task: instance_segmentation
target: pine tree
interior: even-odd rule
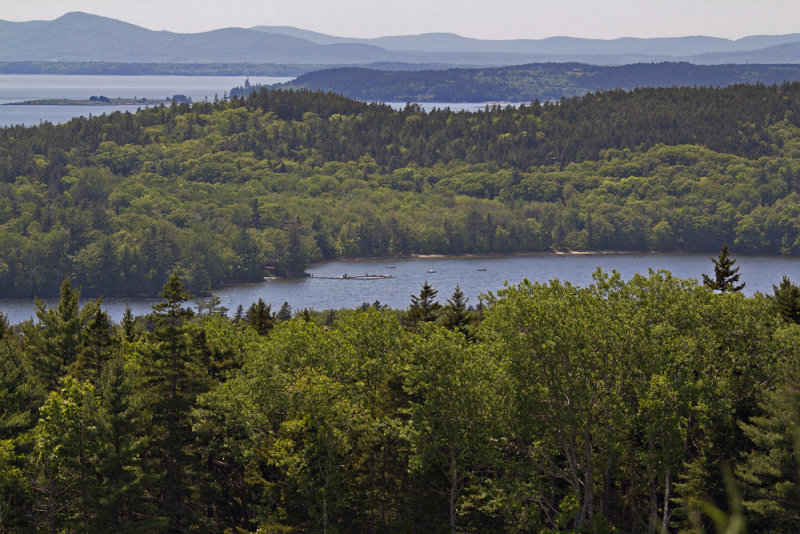
[[[724,244],[721,248],[718,258],[711,258],[715,266],[714,279],[703,273],[703,282],[705,286],[723,293],[732,292],[739,292],[745,287],[745,283],[735,285],[739,280],[739,267],[733,267],[736,261],[729,258],[728,244]]]
[[[788,277],[784,275],[782,280],[780,286],[773,286],[774,293],[773,298],[774,305],[778,313],[788,322],[800,324],[800,288],[791,282]]]
[[[744,507],[761,517],[766,524],[759,525],[759,531],[778,532],[795,532],[800,524],[800,467],[797,462],[800,451],[800,368],[797,361],[788,361],[783,370],[784,380],[772,391],[766,391],[760,406],[763,414],[750,419],[749,423],[740,425],[745,435],[752,441],[754,448],[744,456],[744,461],[738,466],[736,474],[746,485]]]
[[[129,343],[133,343],[138,337],[138,332],[136,326],[135,319],[129,307],[127,306],[123,315],[122,322],[122,331],[123,339]]]
[[[98,308],[97,303],[90,303],[82,308],[79,307],[79,291],[73,289],[69,280],[65,278],[61,285],[59,302],[55,308],[48,309],[43,301],[36,300],[36,315],[39,323],[27,322],[22,325],[22,330],[29,344],[31,361],[45,386],[50,390],[57,389],[59,380],[76,361],[83,338],[85,326]]]
[[[405,326],[410,329],[416,329],[420,323],[436,321],[441,312],[441,305],[435,301],[438,291],[425,281],[418,296],[413,294],[411,297],[411,304],[403,320]]]
[[[457,284],[452,296],[448,301],[446,306],[445,306],[441,324],[448,329],[460,332],[466,335],[468,334],[468,326],[470,322],[471,315],[467,307],[467,303],[468,299],[464,297],[464,293]]]
[[[6,333],[10,331],[10,327],[7,314],[0,312],[0,341],[5,337]]]
[[[244,316],[244,321],[251,325],[261,336],[266,336],[275,324],[276,317],[271,311],[271,306],[266,304],[260,297],[257,302],[252,304]]]
[[[278,321],[285,322],[292,318],[292,309],[290,305],[285,301],[278,312],[276,318]]]
[[[190,460],[190,446],[194,439],[189,415],[199,394],[207,390],[208,382],[202,362],[192,349],[189,321],[195,313],[185,305],[191,297],[177,275],[173,272],[161,293],[164,301],[153,306],[153,312],[147,317],[153,326],[153,331],[142,344],[140,360],[143,383],[138,389],[150,417],[148,459],[154,464],[156,480],[152,491],[162,516],[169,518],[170,530],[180,530],[191,522],[191,510],[187,504],[192,487],[194,467]]]
[[[104,366],[110,357],[112,347],[114,342],[113,327],[107,313],[97,307],[94,312],[85,329],[80,349],[76,360],[72,366],[72,375],[82,380],[87,379],[97,387]]]

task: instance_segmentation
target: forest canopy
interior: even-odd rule
[[[188,288],[199,295],[224,282],[257,281],[267,274],[298,276],[311,261],[344,257],[437,253],[546,251],[555,249],[716,252],[726,242],[738,253],[800,254],[800,162],[800,83],[776,86],[740,85],[724,88],[679,88],[600,92],[552,103],[487,108],[478,112],[426,111],[412,104],[399,111],[320,92],[263,90],[244,99],[175,105],[73,120],[65,124],[0,129],[0,297],[54,297],[64,276],[80,281],[86,296],[157,295],[169,272],[180,271]]]
[[[113,323],[94,301],[79,307],[78,290],[64,280],[56,306],[37,305],[37,318],[12,329],[0,318],[0,530],[12,532],[451,532],[711,532],[714,518],[733,534],[745,533],[744,519],[753,532],[794,532],[798,526],[797,420],[800,377],[797,313],[799,289],[786,278],[772,297],[721,292],[658,271],[629,280],[597,270],[590,286],[523,282],[484,296],[481,307],[470,306],[457,289],[447,301],[426,283],[407,310],[389,310],[377,303],[352,310],[277,312],[262,300],[228,318],[216,302],[194,311],[181,279],[171,274],[150,314]],[[726,488],[723,472],[737,480]]]

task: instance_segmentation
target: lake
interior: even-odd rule
[[[0,104],[50,98],[87,99],[91,96],[161,99],[178,94],[189,96],[194,101],[213,100],[215,96],[221,98],[234,87],[244,85],[246,76],[118,76],[96,75],[20,75],[2,74],[0,78]],[[31,126],[46,121],[56,124],[65,122],[77,116],[99,115],[116,111],[136,111],[141,105],[121,106],[0,106],[0,127],[19,124]],[[257,76],[249,78],[252,84],[270,84],[291,81],[292,77],[276,77]]]
[[[505,281],[515,284],[525,279],[544,282],[555,278],[585,287],[592,283],[592,274],[599,265],[605,271],[618,270],[625,280],[637,273],[647,274],[648,269],[666,269],[681,278],[702,279],[702,273],[713,274],[713,264],[708,254],[678,254],[644,253],[639,254],[601,253],[597,254],[539,254],[518,256],[409,258],[327,262],[312,265],[307,270],[312,278],[267,280],[263,282],[219,288],[215,292],[232,315],[239,303],[246,308],[260,297],[276,311],[285,300],[295,310],[306,308],[319,310],[357,307],[365,302],[379,301],[394,308],[404,309],[408,307],[411,294],[418,294],[421,286],[426,280],[439,291],[438,300],[444,304],[458,283],[473,306],[478,302],[478,295],[502,288]],[[800,257],[735,255],[742,279],[747,284],[743,293],[751,295],[757,292],[770,294],[785,274],[795,282],[800,281]],[[147,314],[159,299],[109,299],[103,301],[104,307],[118,322],[128,304],[135,315]],[[0,308],[14,324],[33,316],[34,304],[29,300],[0,300]],[[337,277],[346,273],[351,276],[365,273],[394,275],[394,278],[377,280],[327,279],[320,277]]]

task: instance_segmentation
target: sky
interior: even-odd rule
[[[287,25],[334,35],[352,37],[371,37],[432,32],[450,32],[481,39],[542,38],[553,36],[567,36],[609,39],[621,37],[661,37],[704,35],[734,39],[749,35],[800,33],[800,0],[393,0],[0,0],[0,19],[12,21],[51,20],[69,11],[81,11],[118,19],[151,29],[192,33],[227,27],[250,27],[258,25]]]

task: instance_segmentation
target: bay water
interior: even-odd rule
[[[98,115],[121,111],[135,112],[141,105],[76,106],[70,105],[2,105],[7,103],[46,99],[88,99],[92,96],[105,96],[109,98],[130,98],[165,99],[176,94],[181,94],[191,98],[195,102],[206,100],[212,101],[216,97],[220,99],[234,87],[244,86],[246,76],[167,76],[155,75],[133,76],[111,75],[23,75],[1,74],[0,79],[0,127],[21,124],[32,126],[46,121],[55,124],[66,122],[78,116]],[[249,78],[251,84],[270,84],[291,81],[291,77],[254,76]]]
[[[214,291],[231,316],[239,304],[246,308],[260,298],[277,310],[285,301],[296,311],[306,308],[320,310],[358,307],[364,303],[378,302],[399,309],[407,309],[412,294],[418,294],[422,284],[427,280],[438,292],[438,300],[444,305],[458,283],[472,305],[479,303],[479,295],[501,289],[505,283],[516,284],[526,278],[532,281],[546,282],[555,279],[581,286],[591,285],[593,272],[599,267],[608,273],[616,269],[626,281],[638,273],[647,275],[649,269],[670,271],[676,277],[702,280],[702,273],[713,274],[713,263],[709,254],[617,253],[593,253],[589,254],[543,254],[479,257],[420,257],[401,259],[375,259],[325,262],[311,265],[307,270],[311,277],[292,279],[272,279],[257,283],[226,286]],[[744,294],[751,295],[757,292],[771,294],[785,274],[796,283],[800,280],[800,257],[735,255],[742,281],[746,283]],[[136,316],[147,314],[160,299],[104,299],[102,304],[116,322],[120,320],[128,305]],[[34,316],[34,302],[29,299],[0,299],[0,310],[9,316],[11,323],[17,323]],[[390,279],[363,280],[352,278],[364,274],[391,275]],[[47,300],[48,305],[55,305],[56,300]],[[347,279],[338,279],[345,274],[349,275]]]

